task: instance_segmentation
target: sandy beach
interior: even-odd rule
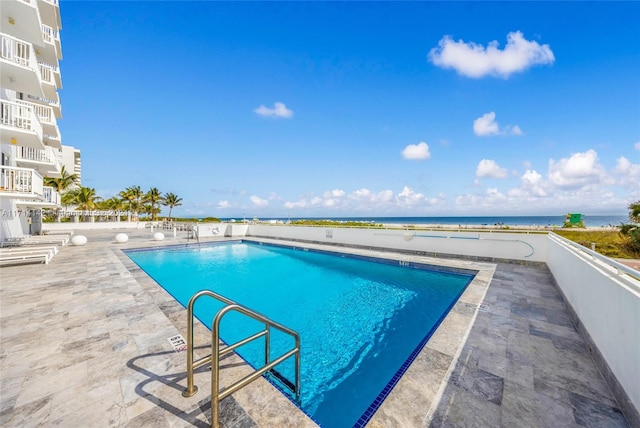
[[[500,225],[496,224],[478,225],[448,224],[409,224],[383,223],[383,227],[393,229],[415,229],[438,230],[476,230],[485,231],[489,230],[494,231],[551,231],[565,229],[559,225],[546,226],[540,225]],[[619,231],[619,226],[602,226],[598,227],[571,228],[571,230],[580,231]]]

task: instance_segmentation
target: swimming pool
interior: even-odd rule
[[[472,279],[472,274],[437,271],[412,263],[348,256],[268,245],[260,245],[244,241],[203,246],[199,248],[170,248],[148,251],[127,251],[127,255],[181,303],[185,306],[191,296],[202,289],[210,289],[259,312],[297,331],[301,337],[301,408],[322,426],[332,428],[348,427],[365,424]],[[256,331],[251,321],[229,315],[222,323],[221,336],[227,342],[234,342]],[[196,316],[206,325],[210,326],[212,317],[222,307],[221,303],[204,299],[195,308]],[[263,359],[263,348],[257,342],[255,346],[240,348],[239,353],[250,365],[261,366]],[[290,337],[273,334],[273,355],[291,347]],[[277,368],[289,379],[293,379],[293,364],[291,359]]]

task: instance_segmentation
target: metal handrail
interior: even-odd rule
[[[254,311],[210,290],[202,290],[191,297],[188,304],[187,343],[187,388],[182,392],[183,397],[191,397],[197,393],[198,389],[194,382],[194,370],[204,365],[211,364],[211,428],[219,428],[219,405],[220,401],[257,379],[263,374],[289,358],[295,355],[295,383],[292,389],[297,401],[300,397],[300,338],[298,333]],[[265,338],[265,365],[231,385],[220,390],[219,380],[220,358],[238,348],[264,336]],[[194,362],[194,343],[193,339],[194,309],[195,303],[201,296],[208,296],[227,304],[218,311],[212,322],[212,335],[211,354]],[[263,323],[266,327],[262,331],[228,346],[221,350],[219,345],[220,341],[219,327],[223,316],[232,311],[238,312]],[[270,327],[275,328],[294,337],[295,341],[295,347],[278,358],[271,360],[270,349]]]
[[[577,250],[589,255],[594,259],[596,259],[616,270],[616,273],[620,276],[624,273],[636,280],[640,280],[640,272],[601,254],[587,248],[552,232],[549,233],[549,237],[556,240]],[[634,287],[640,291],[640,289],[636,286]]]

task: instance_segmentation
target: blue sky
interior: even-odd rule
[[[63,143],[81,149],[83,183],[105,199],[132,185],[175,193],[184,200],[173,215],[232,217],[427,216],[499,215],[626,214],[630,202],[640,199],[640,2],[547,2],[93,2],[61,0],[62,75]]]

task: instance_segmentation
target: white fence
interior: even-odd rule
[[[587,333],[611,371],[634,405],[636,409],[640,409],[640,283],[638,279],[640,272],[634,271],[609,259],[554,234],[550,234],[548,240],[548,255],[547,264],[558,286],[575,312],[583,328]],[[609,381],[614,393],[616,388]]]
[[[86,230],[98,230],[121,229],[143,229],[145,226],[145,222],[133,222],[121,221],[119,222],[77,222],[43,223],[42,226],[43,232],[53,232],[62,230],[66,231],[71,230],[75,231]]]
[[[545,262],[547,257],[546,246],[547,240],[546,233],[515,233],[490,231],[482,232],[461,231],[457,232],[442,231],[412,230],[372,228],[368,229],[360,228],[293,226],[256,224],[258,225],[248,225],[247,235],[334,244],[387,249],[415,252],[441,256],[454,255],[486,259],[503,259]]]

